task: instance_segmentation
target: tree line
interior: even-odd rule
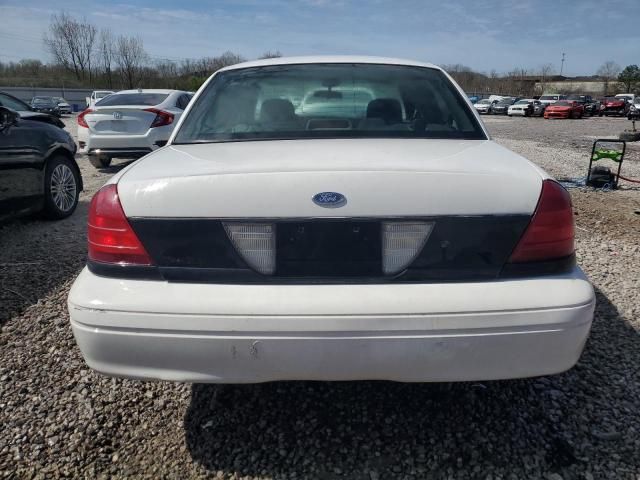
[[[116,35],[108,28],[99,29],[85,19],[78,19],[64,12],[52,16],[48,30],[43,36],[43,44],[53,61],[46,64],[37,59],[26,59],[15,62],[0,62],[0,83],[9,86],[58,87],[62,84],[68,88],[77,87],[116,89],[147,88],[171,88],[195,91],[215,70],[246,60],[242,55],[232,52],[226,52],[214,57],[174,60],[154,57],[145,50],[143,40],[138,36]],[[261,58],[280,57],[280,52],[266,51]]]
[[[229,51],[213,57],[176,60],[154,57],[145,50],[143,40],[138,36],[114,35],[109,28],[99,29],[84,19],[78,19],[64,12],[52,16],[49,27],[43,38],[44,45],[53,61],[45,64],[39,60],[27,59],[16,62],[0,63],[0,83],[13,86],[56,87],[60,86],[116,89],[133,88],[172,88],[195,91],[215,70],[246,60],[239,54]],[[547,83],[558,79],[553,65],[545,64],[535,68],[517,68],[501,75],[494,70],[489,73],[477,72],[464,65],[454,64],[442,66],[461,86],[466,92],[520,95],[527,97],[545,92]],[[606,61],[596,72],[592,79],[601,81],[604,86],[601,94],[640,91],[640,68],[636,65],[629,65],[623,69],[613,61]],[[261,58],[280,57],[280,52],[264,52]],[[578,93],[566,91],[557,93]]]

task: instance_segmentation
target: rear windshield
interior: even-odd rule
[[[297,65],[280,65],[232,70],[219,73],[197,99],[176,135],[174,143],[189,143],[269,139],[337,138],[431,138],[486,139],[485,135],[465,99],[440,70],[418,67],[363,64],[301,64]]]
[[[137,105],[154,106],[163,102],[168,96],[168,94],[156,93],[128,93],[124,94],[112,94],[104,98],[95,104],[98,106],[116,106]]]
[[[540,100],[558,100],[559,97],[556,95],[544,95],[540,97]]]
[[[570,106],[573,104],[567,101],[559,101],[554,104],[557,106]]]
[[[48,104],[53,103],[53,99],[48,97],[35,97],[34,99],[33,97],[32,103],[37,104]]]
[[[517,102],[516,101],[516,105],[527,105],[531,102],[527,100],[521,100]]]

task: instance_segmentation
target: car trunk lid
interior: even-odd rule
[[[85,120],[91,132],[97,134],[104,135],[143,134],[147,132],[156,117],[156,113],[149,111],[149,106],[115,106],[111,107],[95,107],[93,111],[85,115]]]

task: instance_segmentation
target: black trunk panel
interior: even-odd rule
[[[337,277],[378,276],[382,274],[380,221],[302,221],[300,222],[281,222],[277,224],[276,251],[276,275],[284,277]]]
[[[171,281],[213,282],[222,283],[273,283],[310,282],[314,283],[401,282],[449,282],[493,279],[499,277],[509,257],[529,222],[529,215],[509,215],[505,216],[461,216],[401,219],[258,219],[259,223],[270,222],[276,224],[276,270],[274,275],[263,275],[252,270],[237,252],[228,237],[220,219],[186,219],[130,218],[130,223],[152,258],[161,277]],[[381,222],[409,220],[431,221],[435,224],[430,236],[422,251],[407,270],[394,277],[384,276],[382,272],[382,253]]]

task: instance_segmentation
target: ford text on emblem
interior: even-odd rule
[[[338,208],[343,206],[348,202],[345,196],[339,193],[335,192],[322,192],[313,196],[312,200],[316,204],[322,207],[327,208]]]
[[[122,113],[118,111],[117,111],[113,113],[113,118],[117,120],[123,119],[122,118]]]

